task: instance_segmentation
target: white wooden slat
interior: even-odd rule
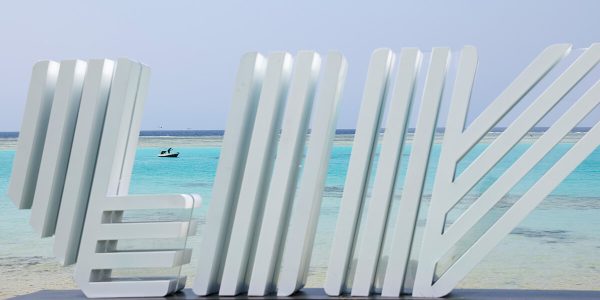
[[[255,119],[259,96],[264,75],[266,62],[263,56],[255,52],[246,54],[242,57],[237,75],[232,103],[227,123],[214,183],[212,201],[207,214],[207,222],[200,248],[203,254],[199,256],[199,261],[193,288],[195,294],[202,296],[218,292],[225,258],[225,254],[229,241],[229,233],[231,228],[244,168]]]
[[[60,64],[53,61],[40,61],[34,65],[33,69],[23,118],[19,133],[19,137],[15,154],[13,161],[13,167],[7,192],[9,197],[19,209],[26,209],[31,208],[33,201],[47,128],[55,90]]]
[[[219,294],[225,296],[232,296],[247,290],[246,271],[255,242],[255,233],[260,224],[264,200],[272,172],[276,146],[277,134],[279,133],[292,64],[292,58],[290,54],[282,52],[278,52],[269,55],[265,73],[265,77],[256,114],[256,118],[248,151],[247,160],[240,189],[239,196],[244,201],[238,201],[231,231]]]
[[[305,284],[314,241],[325,182],[334,136],[340,100],[347,72],[347,63],[342,53],[332,52],[328,54],[323,74],[323,80],[319,87],[314,115],[314,120],[297,198],[294,203],[290,218],[289,230],[286,236],[282,257],[278,283],[278,295],[291,295]]]
[[[177,287],[181,286],[186,281],[186,277],[174,278],[167,277],[163,278],[158,277],[146,278],[126,278],[118,279],[108,282],[90,282],[88,285],[89,290],[95,291],[94,296],[97,298],[113,298],[117,290],[119,297],[135,297],[139,298],[142,290],[145,295],[157,295],[153,297],[159,297],[168,295],[177,291]]]
[[[61,62],[48,127],[42,155],[37,184],[31,211],[30,223],[35,231],[43,237],[53,236],[55,230],[65,179],[80,102],[83,84],[87,63],[79,60],[69,60]]]
[[[104,251],[105,244],[98,245],[98,234],[102,221],[106,204],[104,201],[106,196],[113,196],[117,194],[119,178],[121,171],[128,136],[142,68],[140,64],[124,59],[119,59],[116,65],[111,86],[98,156],[85,219],[78,259],[75,270],[75,280],[87,297],[99,297],[107,294],[103,285],[95,285],[90,282],[104,280],[103,275],[91,272],[94,266],[93,255],[99,250]],[[131,292],[126,290],[118,290],[122,293]]]
[[[122,165],[114,167],[109,190],[109,195],[127,195],[129,190],[129,184],[135,158],[138,142],[144,103],[147,93],[148,85],[150,77],[150,67],[140,64],[139,76],[131,78],[131,85],[136,89],[131,89],[128,97],[134,97],[133,106],[127,106],[127,111],[130,115],[123,121],[124,135],[122,142],[118,144],[119,146],[116,153],[117,158],[116,162]],[[113,222],[120,222],[124,212],[114,210],[109,213],[104,214],[111,214],[103,217],[109,219]],[[106,247],[116,247],[117,240],[106,242]]]
[[[338,296],[343,289],[349,262],[352,255],[353,248],[361,206],[366,191],[372,158],[374,155],[382,109],[386,93],[388,79],[394,56],[390,49],[378,49],[372,55],[367,77],[357,125],[343,194],[340,206],[340,211],[332,244],[332,248],[324,287],[327,294],[331,296]]]
[[[418,207],[414,207],[420,203],[412,200],[412,202],[402,202],[399,209],[398,216],[395,223],[393,232],[391,249],[387,264],[382,290],[382,296],[387,297],[400,297],[402,290],[404,281],[406,277],[407,267],[413,241],[418,211]],[[458,124],[447,124],[443,139],[449,139],[456,142],[456,137],[462,132],[462,128],[466,115],[477,64],[477,53],[475,47],[466,47],[462,50],[458,67],[449,114],[463,121]],[[440,161],[451,158],[444,158],[443,148]]]
[[[352,295],[359,295],[366,296],[370,294],[375,276],[383,241],[390,203],[392,199],[403,148],[404,139],[414,92],[415,85],[421,62],[421,52],[415,48],[403,48],[400,53],[398,71],[393,94],[389,104],[387,126],[383,138],[372,194],[367,213],[365,232],[367,233],[360,242],[360,247],[355,275],[352,288]]]
[[[167,239],[182,238],[188,236],[188,233],[194,231],[196,226],[195,222],[173,221],[171,222],[147,222],[125,223],[114,223],[100,224],[97,228],[95,236],[97,240],[108,240],[131,239]]]
[[[280,248],[282,235],[287,226],[290,207],[290,203],[294,197],[297,185],[297,179],[305,143],[310,115],[313,103],[316,83],[319,72],[321,60],[318,54],[312,51],[300,51],[296,57],[283,122],[281,135],[269,190],[266,197],[262,222],[258,235],[256,250],[257,255],[254,260],[248,292],[249,295],[262,296],[274,290],[273,276],[276,263],[281,254]]]
[[[136,268],[170,268],[180,266],[189,263],[192,253],[191,249],[181,249],[179,250],[168,250],[146,251],[108,252],[110,253],[98,253],[94,256],[95,262],[95,267],[99,269],[113,269]]]
[[[137,194],[139,195],[115,196],[105,198],[105,209],[120,211],[125,210],[158,209],[190,209],[200,207],[202,198],[198,195],[192,194],[161,194],[143,195]]]
[[[114,62],[109,60],[90,60],[88,64],[87,72],[85,77],[80,107],[73,139],[73,147],[69,160],[65,183],[60,204],[60,209],[56,228],[54,248],[54,254],[65,266],[76,262],[77,256],[92,181],[102,129],[114,67]]]
[[[117,195],[127,195],[129,191],[129,186],[137,149],[139,138],[139,133],[141,129],[141,125],[144,105],[149,87],[149,83],[151,70],[148,66],[141,64],[141,71],[139,81],[136,92],[134,107],[129,128],[129,135],[127,139],[127,143],[121,171]]]

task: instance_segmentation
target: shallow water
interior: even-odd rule
[[[460,283],[460,287],[501,288],[560,289],[600,289],[600,227],[600,149],[597,149],[516,229],[478,266]],[[145,137],[140,140],[131,181],[131,194],[176,193],[196,193],[203,197],[202,207],[194,211],[194,218],[198,219],[200,226],[197,234],[188,240],[189,246],[195,247],[192,263],[183,269],[183,273],[193,277],[197,257],[203,253],[198,247],[202,234],[207,209],[211,200],[211,189],[219,156],[220,137]],[[15,139],[0,140],[0,296],[14,295],[46,288],[74,288],[71,278],[72,268],[61,268],[52,257],[52,239],[39,239],[28,225],[29,211],[18,211],[5,195],[14,154]],[[338,213],[351,146],[352,135],[339,135],[332,152],[307,286],[319,286],[323,282]],[[496,217],[525,191],[570,147],[577,136],[570,136],[561,143],[518,184],[496,208]],[[530,146],[526,138],[498,164],[449,215],[449,223],[474,199],[501,175],[504,170]],[[396,191],[392,202],[389,224],[393,224],[410,149],[410,143],[403,154]],[[430,196],[435,162],[429,171],[415,240],[417,245],[424,221],[424,212]],[[160,159],[155,156],[162,147],[173,146],[182,154],[176,159]],[[463,168],[488,146],[485,139],[459,165],[459,169]],[[389,251],[389,242],[386,238],[380,272],[384,270],[386,257]],[[440,145],[435,143],[432,155],[433,162],[437,161]]]

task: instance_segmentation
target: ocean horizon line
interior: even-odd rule
[[[214,129],[208,130],[182,129],[175,129],[171,130],[140,130],[140,137],[159,137],[163,136],[167,137],[171,136],[192,137],[215,136],[223,136],[225,131],[225,130]],[[0,130],[0,139],[5,138],[18,138],[20,132],[16,131],[11,131],[1,132]],[[355,134],[355,129],[336,129],[336,135]],[[570,132],[588,132],[592,127],[574,127]],[[550,127],[534,127],[528,132],[545,132]],[[495,127],[490,130],[490,132],[503,132],[507,127]],[[441,127],[436,129],[436,133],[444,133],[445,128]],[[415,128],[408,128],[408,133],[415,133]],[[380,133],[386,132],[384,128],[380,129]],[[310,133],[310,128],[307,132]]]

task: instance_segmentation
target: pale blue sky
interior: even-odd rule
[[[427,52],[433,46],[450,46],[455,51],[464,45],[475,45],[479,50],[480,70],[473,95],[471,118],[482,110],[538,52],[552,43],[572,42],[575,48],[581,48],[600,40],[600,1],[433,1],[362,1],[360,5],[355,1],[123,1],[4,1],[0,8],[0,51],[3,62],[0,71],[0,131],[17,131],[20,127],[31,67],[35,61],[44,59],[97,58],[126,57],[144,62],[152,67],[152,76],[142,129],[155,129],[162,125],[167,129],[224,129],[238,61],[244,52],[286,50],[294,53],[299,50],[313,49],[323,53],[335,49],[346,55],[349,66],[338,128],[354,128],[370,53],[377,48],[386,46],[398,51],[401,47],[416,46]]]

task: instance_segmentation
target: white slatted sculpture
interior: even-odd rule
[[[163,296],[183,288],[186,279],[178,273],[172,276],[118,277],[112,270],[177,267],[189,262],[191,250],[185,249],[186,237],[194,232],[194,221],[126,222],[123,211],[147,209],[191,209],[200,203],[196,195],[127,195],[149,72],[148,67],[129,61],[93,60],[37,63],[34,69],[8,194],[19,208],[32,208],[32,226],[42,236],[56,235],[55,254],[65,265],[77,262],[75,278],[88,297]],[[294,59],[289,53],[277,52],[266,57],[254,52],[242,57],[213,190],[213,198],[199,251],[199,263],[193,290],[200,296],[215,294],[230,296],[241,294],[288,296],[301,289],[306,281],[338,111],[347,65],[341,53],[329,53],[322,67],[318,53],[302,50]],[[547,48],[465,129],[465,122],[477,65],[477,54],[474,46],[462,49],[450,97],[451,101],[412,292],[417,297],[438,297],[446,295],[580,163],[600,145],[600,124],[594,126],[440,276],[436,278],[436,265],[555,145],[600,103],[600,81],[588,90],[448,227],[446,215],[566,94],[600,62],[600,44],[593,44],[533,101],[464,171],[457,173],[458,162],[570,51],[571,45],[559,44]],[[364,298],[374,292],[374,279],[379,266],[385,264],[381,296],[397,297],[403,292],[411,249],[450,60],[449,48],[434,48],[430,54],[407,171],[393,228],[387,228],[410,113],[423,58],[417,48],[402,48],[395,64],[395,54],[389,49],[377,49],[371,58],[324,288],[330,297],[346,293]],[[181,239],[182,245],[163,250],[152,248],[120,249],[119,240]],[[390,102],[369,205],[361,212],[367,193],[387,94]],[[391,250],[386,264],[381,257],[385,231],[391,231]],[[395,65],[398,73],[392,86],[390,80]],[[313,125],[308,143],[305,136],[311,121]],[[366,217],[362,230],[358,226],[362,214]],[[350,266],[356,256],[356,268],[352,275]],[[367,233],[358,241],[359,229]]]
[[[193,291],[201,296],[216,293],[230,296],[246,292],[252,295],[264,295],[277,289],[281,293],[290,294],[301,288],[305,281],[332,142],[340,97],[346,72],[346,62],[342,55],[335,53],[328,54],[322,73],[322,79],[315,97],[315,88],[321,64],[319,55],[313,52],[299,52],[293,64],[291,55],[284,53],[273,53],[266,59],[256,53],[244,55],[238,75],[232,109],[228,123],[214,186],[214,199],[209,211],[206,233],[201,246],[202,252]],[[299,178],[300,165],[313,102],[316,97],[315,108],[313,115],[313,126],[301,177]],[[296,198],[301,200],[292,202],[296,193],[298,177],[300,183]],[[281,127],[281,135],[277,144],[275,139]],[[277,275],[279,282],[273,281]]]
[[[199,203],[199,197],[194,195],[145,195],[127,196],[142,114],[142,110],[150,72],[148,67],[125,59],[116,62],[109,60],[91,60],[87,62],[76,60],[60,62],[43,61],[34,66],[31,84],[9,187],[9,195],[19,208],[32,208],[31,225],[43,237],[55,235],[54,253],[63,264],[68,265],[77,262],[75,278],[79,286],[88,297],[162,296],[183,288],[185,277],[158,278],[151,272],[137,278],[112,278],[111,271],[126,268],[168,268],[188,263],[191,250],[182,248],[167,251],[150,248],[122,251],[117,246],[119,239],[133,239],[185,237],[193,232],[193,225],[188,219],[182,222],[163,222],[129,223],[122,220],[123,211],[130,210],[171,208],[189,210]]]

